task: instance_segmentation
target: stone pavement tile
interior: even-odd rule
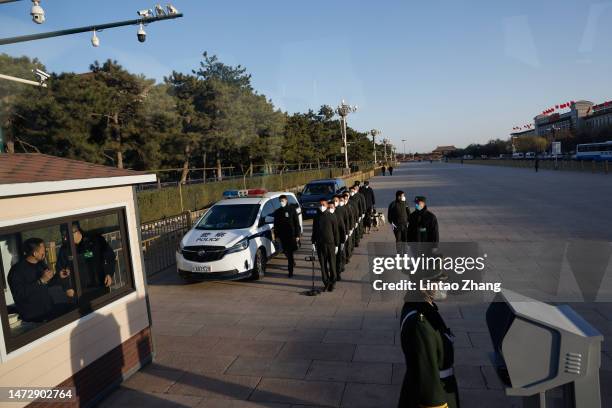
[[[469,348],[473,347],[472,343],[471,343],[467,332],[455,331],[453,329],[453,333],[455,336],[454,345],[455,349],[462,348]]]
[[[256,336],[256,340],[282,341],[285,342],[287,341],[318,342],[322,341],[326,333],[326,329],[321,329],[313,328],[309,329],[299,328],[265,328]]]
[[[250,326],[273,327],[277,327],[294,328],[302,318],[298,315],[288,315],[277,314],[273,315],[248,315],[243,317],[237,324],[239,326]]]
[[[203,324],[181,323],[182,322],[174,323],[166,323],[162,322],[160,323],[156,323],[154,329],[154,335],[186,336],[192,336],[198,332],[204,325]]]
[[[353,361],[373,362],[396,363],[403,363],[405,360],[400,346],[394,345],[358,345],[355,354]]]
[[[365,316],[363,322],[363,328],[371,330],[391,330],[396,329],[399,325],[399,319],[393,315],[387,317],[379,315],[380,316]]]
[[[156,351],[161,352],[169,352],[173,351],[184,352],[197,352],[203,349],[208,349],[213,347],[219,340],[218,338],[210,337],[186,336],[167,335],[159,334],[154,334]]]
[[[196,407],[202,401],[202,397],[193,396],[143,392],[121,387],[100,403],[98,406],[102,408],[130,408],[139,407],[162,408],[175,408]]]
[[[210,326],[206,325],[196,333],[196,336],[203,337],[245,339],[254,339],[263,329],[263,327],[251,326]]]
[[[469,305],[461,305],[459,308],[461,313],[461,317],[465,319],[472,320],[479,320],[484,321],[486,315],[486,311],[488,307],[488,304],[471,304]]]
[[[286,379],[263,378],[249,399],[256,402],[275,402],[302,405],[339,406],[341,401],[345,383],[337,382],[305,381]]]
[[[280,359],[295,359],[318,360],[341,361],[352,361],[356,345],[350,344],[343,344],[339,343],[329,344],[325,344],[317,342],[287,342],[277,357]]]
[[[213,349],[207,350],[207,354],[220,355],[250,356],[264,358],[274,358],[283,347],[284,342],[250,340],[242,339],[222,339]]]
[[[486,386],[489,389],[500,390],[504,390],[505,386],[500,379],[498,374],[496,368],[492,366],[480,366],[480,370],[485,380]]]
[[[213,313],[207,310],[205,313],[189,313],[186,317],[181,320],[181,323],[200,324],[211,326],[231,326],[237,323],[246,316],[244,313]]]
[[[344,330],[328,329],[323,340],[324,343],[337,343],[360,344],[387,344],[391,345],[394,344],[394,332],[391,330]]]
[[[267,377],[282,378],[304,379],[311,364],[311,360],[297,359],[271,359],[251,357],[245,357],[241,356],[236,359],[226,371],[227,374],[236,375],[241,375]]]
[[[393,366],[392,383],[395,384],[402,384],[405,374],[406,368],[405,364],[401,363],[394,363]]]
[[[163,393],[167,391],[183,374],[181,371],[175,370],[159,370],[159,369],[147,367],[133,375],[126,381],[122,385],[123,387],[139,391]]]
[[[342,407],[353,408],[396,408],[398,402],[401,389],[399,385],[362,384],[353,383],[348,383],[342,401]]]
[[[485,320],[467,319],[457,319],[451,318],[449,319],[445,319],[446,325],[453,331],[462,332],[481,332],[488,333],[488,329]]]
[[[351,362],[329,361],[320,361],[314,360],[306,377],[307,380],[335,381],[346,382],[381,384],[391,384],[392,376],[392,364],[386,363],[373,363]]]
[[[156,356],[153,364],[155,368],[163,370],[179,370],[194,373],[223,373],[235,359],[238,356],[232,355],[214,355],[198,353],[189,353],[169,352],[167,353],[161,353]]]
[[[460,389],[486,389],[486,384],[479,366],[469,366],[455,365],[454,368],[456,378]]]
[[[344,329],[350,329],[357,330],[362,328],[363,318],[362,316],[358,316],[347,318],[339,319],[335,317],[317,317],[303,316],[297,324],[297,328],[321,328]]]
[[[251,401],[239,400],[216,399],[203,398],[196,408],[291,408],[291,405],[287,404],[276,403],[262,402],[260,403]]]
[[[185,373],[167,392],[171,394],[190,395],[214,399],[238,399],[247,400],[261,379],[260,377],[238,376],[219,374],[213,374],[209,373],[203,374]]]
[[[522,408],[523,406],[519,398],[506,397],[502,391],[474,389],[460,389],[459,392],[461,406],[469,408],[474,407],[484,407],[507,408]]]
[[[489,333],[483,333],[479,332],[475,333],[473,332],[468,334],[471,343],[473,347],[483,351],[484,352],[489,352],[493,351],[493,347],[490,335]]]
[[[485,352],[481,350],[473,348],[463,348],[455,350],[455,365],[481,366],[492,366],[492,362],[490,360],[489,355]]]

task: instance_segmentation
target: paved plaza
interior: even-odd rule
[[[170,269],[149,280],[156,355],[155,361],[133,376],[101,404],[106,407],[163,406],[196,407],[396,407],[404,368],[398,333],[400,300],[384,301],[375,296],[364,296],[362,277],[368,272],[367,242],[394,241],[389,225],[364,237],[335,292],[309,297],[299,294],[310,287],[311,267],[304,259],[310,252],[306,244],[296,257],[298,264],[294,278],[288,280],[285,261],[282,255],[272,261],[262,282],[210,282],[184,285]],[[401,166],[390,176],[371,179],[378,207],[385,210],[397,190],[402,188],[409,198],[417,194],[427,196],[429,208],[438,216],[441,241],[535,241],[581,239],[612,241],[612,175],[543,171],[539,173],[526,169],[440,163],[415,163]],[[520,401],[506,398],[489,358],[492,349],[484,318],[487,305],[461,304],[450,298],[440,304],[443,316],[457,337],[455,365],[463,407],[521,407]],[[612,303],[573,304],[573,306],[604,334],[601,377],[604,406],[612,406]],[[306,222],[305,241],[309,243],[311,223]]]

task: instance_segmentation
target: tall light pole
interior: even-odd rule
[[[386,139],[383,139],[384,153],[384,160],[386,164],[388,162],[387,149],[388,139],[384,138]]]
[[[347,118],[349,114],[354,112],[357,110],[357,106],[348,105],[343,99],[341,103],[337,108],[336,113],[341,117],[341,129],[343,141],[344,154],[345,158],[345,169],[349,172],[349,167],[347,143]]]
[[[373,152],[374,166],[378,165],[377,164],[377,158],[376,153],[377,155],[376,148],[376,144],[375,140],[376,136],[380,134],[381,133],[379,130],[373,129],[370,132],[372,136],[373,146]]]
[[[403,159],[406,160],[406,147],[405,145],[406,139],[402,139],[403,145]]]

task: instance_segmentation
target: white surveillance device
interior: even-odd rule
[[[95,28],[93,31],[93,35],[91,39],[92,46],[98,48],[100,44],[100,40],[98,36],[97,35]]]
[[[150,9],[143,9],[145,10],[141,10],[137,11],[137,13],[140,17],[144,18],[148,18],[153,17],[153,11]]]
[[[38,78],[39,83],[43,84],[44,83],[49,79],[51,75],[37,68],[31,71],[35,74],[34,75]]]
[[[156,4],[155,7],[156,16],[159,17],[167,15],[165,10],[160,4]]]
[[[143,25],[144,24],[140,24],[139,29],[137,32],[137,37],[139,42],[144,43],[146,40],[147,33],[146,32]]]
[[[43,24],[45,21],[45,13],[44,9],[40,6],[40,0],[32,0],[33,6],[32,4],[31,13],[32,19],[34,23],[39,24]]]
[[[170,15],[175,15],[179,13],[177,9],[171,4],[167,4],[166,9],[167,7],[167,13]]]

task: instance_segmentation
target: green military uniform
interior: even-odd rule
[[[454,337],[451,332],[446,326],[435,304],[423,302],[414,303],[406,302],[402,310],[401,319],[401,342],[406,362],[406,372],[403,383],[398,408],[459,408],[459,402],[457,384],[453,372],[453,362],[454,358],[453,343]]]

